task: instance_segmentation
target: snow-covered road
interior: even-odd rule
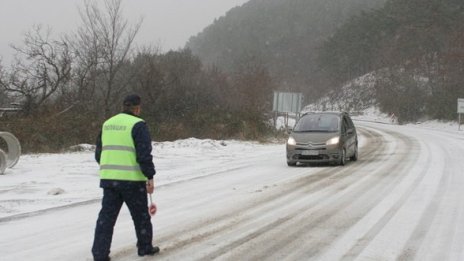
[[[157,144],[157,188],[154,195],[159,211],[153,220],[155,241],[161,248],[161,253],[152,260],[418,260],[464,260],[464,133],[403,126],[358,122],[361,146],[359,162],[350,162],[345,166],[302,166],[291,168],[286,166],[284,145],[267,145],[235,142],[193,141]],[[0,260],[91,260],[90,250],[97,213],[99,209],[96,167],[90,152],[82,153],[23,157],[18,167],[0,178]],[[124,207],[116,226],[111,255],[113,260],[151,260],[136,257],[135,235],[129,213]],[[54,196],[46,194],[54,186],[63,188],[67,193]],[[49,163],[43,172],[35,166],[44,161]],[[41,202],[35,208],[33,202]]]

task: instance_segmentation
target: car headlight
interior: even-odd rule
[[[327,141],[326,144],[327,145],[335,145],[339,143],[340,137],[337,136],[337,137],[332,138]]]
[[[288,145],[295,146],[296,145],[296,141],[293,137],[289,137],[288,141],[287,142]]]

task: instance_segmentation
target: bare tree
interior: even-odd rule
[[[128,64],[134,39],[140,28],[142,22],[142,18],[135,25],[129,25],[128,20],[123,17],[122,12],[121,0],[104,0],[104,9],[100,9],[96,1],[86,1],[84,7],[79,10],[82,22],[75,35],[74,47],[79,65],[77,71],[79,90],[96,96],[102,102],[104,109],[104,116],[109,116],[116,100],[127,87],[132,77],[125,75],[124,66]]]
[[[43,33],[41,26],[35,25],[33,29],[25,34],[24,43],[23,47],[12,46],[16,51],[15,60],[11,67],[9,72],[3,73],[3,77],[0,78],[0,86],[14,97],[22,100],[23,110],[26,114],[30,114],[39,110],[43,104],[59,91],[64,91],[71,77],[71,57],[68,44],[64,41],[50,40],[50,29]]]
[[[0,85],[0,107],[5,104],[7,100],[7,96],[4,88]],[[2,61],[0,58],[0,83],[4,81],[5,75],[4,69],[2,65]]]
[[[229,95],[235,96],[236,104],[241,109],[262,113],[270,111],[273,87],[273,81],[267,68],[259,58],[246,54],[241,57],[240,61],[236,66],[235,72],[232,79],[233,82],[232,87],[234,92]]]

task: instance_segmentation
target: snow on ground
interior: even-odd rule
[[[366,121],[381,123],[396,124],[396,120],[394,115],[388,115],[384,113],[380,112],[380,110],[376,107],[370,107],[363,111],[359,114],[353,115],[351,116],[353,120]]]
[[[157,258],[171,260],[210,259],[221,257],[226,260],[238,260],[255,256],[257,260],[274,258],[278,259],[299,260],[309,256],[317,260],[396,260],[460,260],[464,255],[464,222],[464,202],[462,194],[462,163],[458,160],[463,150],[464,131],[457,131],[457,123],[431,122],[401,126],[390,124],[389,117],[374,110],[353,117],[360,130],[360,161],[341,167],[288,168],[285,163],[285,144],[262,144],[254,142],[188,139],[171,142],[153,142],[157,170],[155,196],[160,212],[154,220],[156,239],[162,246],[162,253]],[[91,240],[101,194],[98,172],[91,145],[81,145],[82,151],[59,154],[45,154],[23,155],[17,165],[0,177],[0,260],[21,260],[35,256],[37,260],[82,260],[89,260]],[[127,211],[123,210],[115,232],[112,255],[114,260],[135,260],[133,227]],[[268,250],[281,243],[285,244],[281,256]],[[448,147],[454,143],[459,146]]]
[[[12,169],[7,169],[4,175],[0,175],[0,218],[21,214],[29,212],[98,199],[101,195],[101,190],[98,186],[98,166],[94,159],[93,145],[83,144],[73,150],[79,151],[61,154],[39,154],[23,155],[17,165]],[[206,139],[202,140],[192,138],[171,142],[153,142],[156,169],[161,175],[156,176],[157,185],[162,185],[196,177],[206,176],[215,171],[219,165],[224,171],[228,170],[227,163],[233,160],[245,159],[256,151],[265,151],[270,147],[281,146],[284,154],[284,147],[280,144],[264,144],[231,140],[222,141]],[[426,122],[406,125],[420,128],[431,129],[464,134],[464,126],[460,126],[463,131],[459,132],[457,122],[426,121]],[[374,108],[370,108],[361,115],[353,116],[353,120],[361,122],[365,121],[391,124],[391,118]],[[279,117],[277,122],[279,128],[283,128],[283,118]],[[293,127],[295,120],[290,118],[289,125]],[[362,146],[362,137],[360,141]]]
[[[464,132],[464,123],[461,123],[460,129],[457,121],[445,121],[433,120],[429,120],[423,122],[419,121],[415,123],[408,123],[403,126],[408,126],[426,129],[447,131],[446,132],[460,133],[460,131]],[[353,120],[373,122],[379,123],[392,124],[394,125],[397,124],[396,118],[394,115],[390,115],[380,112],[378,108],[374,107],[370,107],[365,110],[360,114],[356,115],[352,115]]]
[[[84,151],[59,154],[41,154],[23,155],[17,165],[12,169],[7,169],[4,175],[0,175],[0,218],[81,202],[100,198],[102,192],[98,185],[99,180],[98,171],[98,166],[94,159],[93,146],[84,144],[80,146]],[[171,142],[153,142],[156,170],[161,174],[156,176],[156,185],[162,185],[187,179],[204,176],[216,170],[218,165],[227,171],[227,162],[245,157],[256,150],[265,150],[270,146],[277,146],[273,144],[261,144],[254,142],[244,142],[232,140],[223,141],[211,140],[202,140],[192,138]]]
[[[0,175],[0,218],[49,208],[59,206],[66,205],[96,198],[101,193],[95,185],[98,184],[97,167],[95,163],[92,159],[92,152],[77,152],[75,153],[23,155],[17,165],[11,169],[7,169],[4,175]]]
[[[460,131],[464,131],[464,125],[462,122],[460,127],[459,129],[458,123],[454,121],[447,121],[429,120],[431,121],[419,122],[418,122],[414,124],[407,124],[407,126],[413,126],[421,128],[426,128],[431,129],[448,131],[455,132],[459,130],[460,129]]]

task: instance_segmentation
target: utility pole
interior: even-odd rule
[[[464,113],[464,98],[458,98],[457,106],[458,120],[458,131],[460,131],[461,121],[461,114]]]

